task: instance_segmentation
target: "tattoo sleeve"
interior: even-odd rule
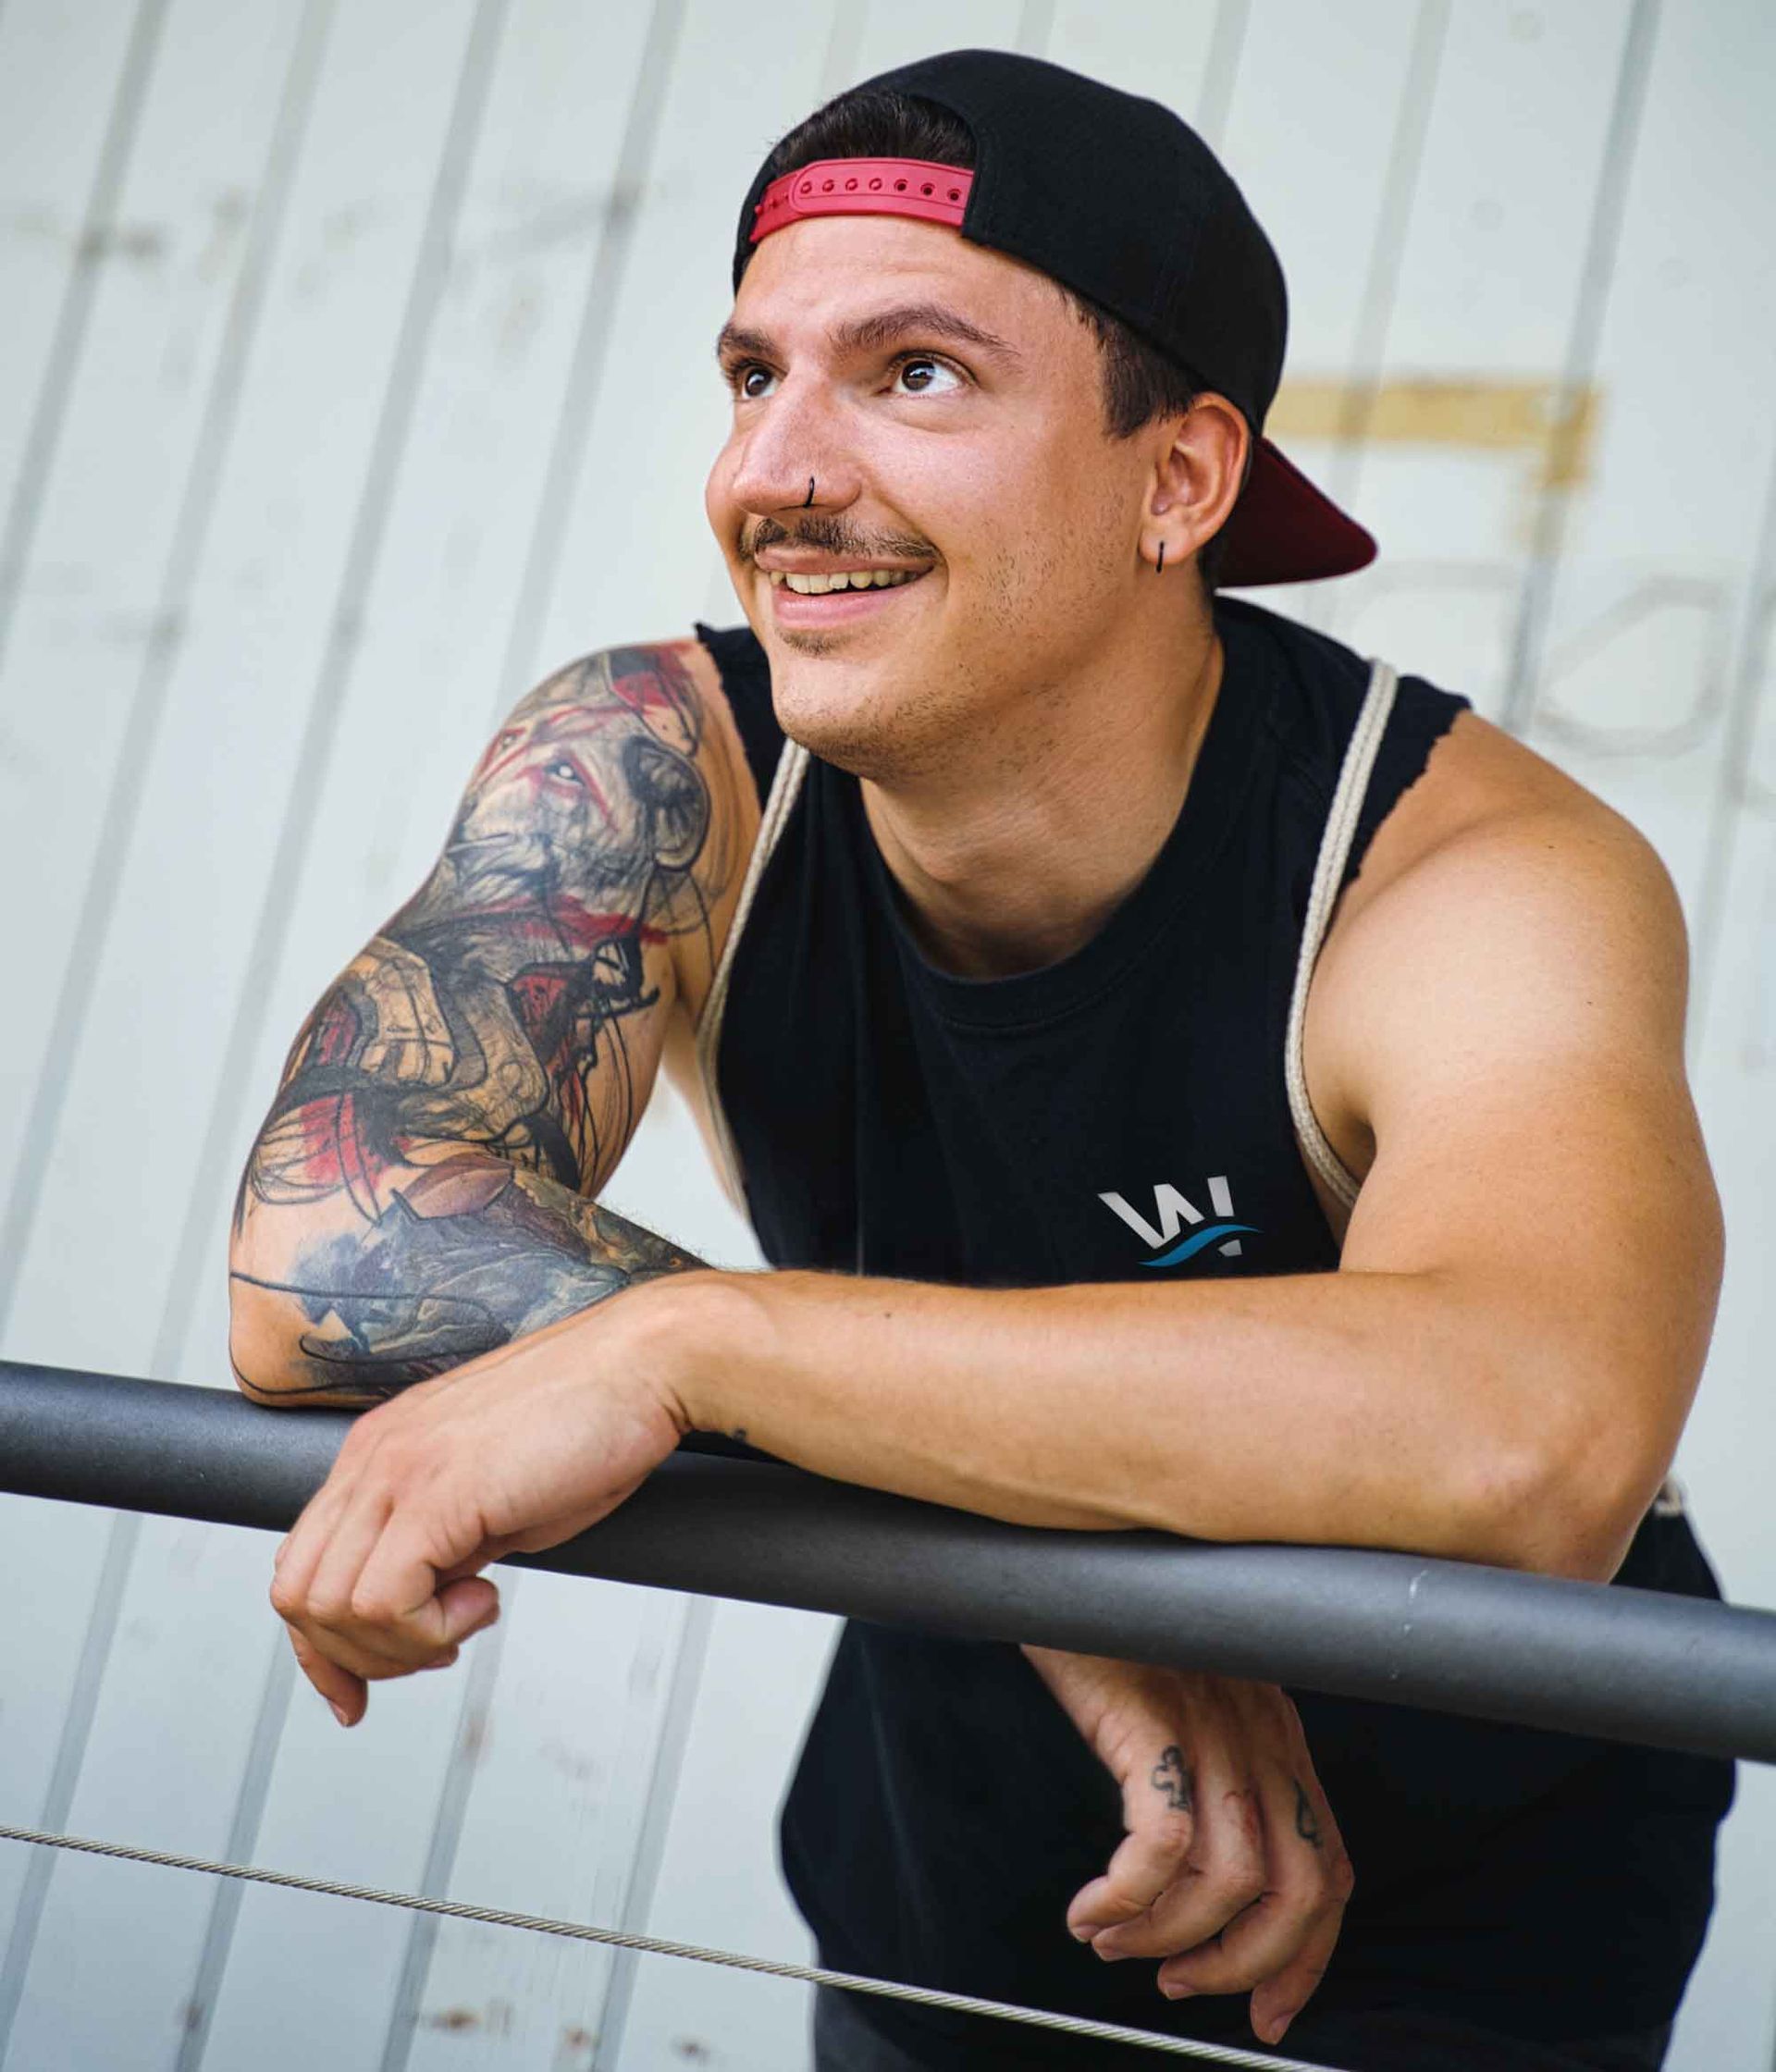
[[[231,1267],[235,1302],[283,1319],[276,1383],[236,1368],[248,1392],[277,1399],[370,1402],[602,1300],[640,1278],[700,1264],[593,1201],[629,1140],[660,1048],[671,938],[708,927],[731,868],[712,832],[701,704],[689,671],[670,648],[607,650],[553,677],[521,705],[481,758],[432,878],[350,965],[302,1029],[240,1182]]]

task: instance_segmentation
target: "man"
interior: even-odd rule
[[[1659,862],[1616,815],[1448,696],[1211,587],[1339,574],[1374,546],[1259,437],[1283,362],[1282,277],[1264,236],[1202,142],[1165,110],[1030,59],[959,52],[889,74],[825,108],[776,147],[744,204],[722,356],[734,413],[706,496],[749,627],[593,657],[545,683],[488,746],[432,879],[350,967],[301,1035],[244,1181],[233,1257],[237,1371],[258,1400],[375,1403],[279,1553],[273,1597],[308,1677],[350,1724],[374,1680],[442,1663],[498,1611],[488,1562],[559,1541],[607,1514],[691,1430],[723,1432],[819,1472],[1027,1523],[1388,1547],[1709,1595],[1714,1582],[1661,1483],[1703,1361],[1720,1269],[1718,1208],[1683,1073],[1683,922]],[[1706,1921],[1726,1766],[1042,1651],[964,1646],[856,1624],[846,1629],[784,1813],[785,1868],[832,1966],[1237,2043],[1276,2042],[1353,2067],[1657,2066]],[[595,1203],[662,1061],[689,1091],[777,1272],[712,1274]],[[1053,2035],[827,1993],[815,2026],[821,2067],[1112,2063]]]

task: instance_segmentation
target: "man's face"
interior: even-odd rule
[[[745,275],[721,353],[734,393],[732,431],[709,476],[705,504],[742,604],[771,660],[779,716],[789,733],[829,759],[866,776],[908,775],[938,765],[946,748],[1017,711],[1026,725],[1040,712],[1042,694],[1102,655],[1131,602],[1143,496],[1152,480],[1153,439],[1112,440],[1104,431],[1098,340],[1047,277],[936,225],[862,216],[801,222],[761,241]],[[919,573],[904,584],[801,596],[771,574],[869,568]]]

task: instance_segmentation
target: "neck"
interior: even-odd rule
[[[861,790],[871,831],[906,902],[917,940],[932,963],[961,977],[1001,978],[1057,962],[1087,943],[1144,876],[1179,816],[1221,682],[1224,652],[1206,605],[1181,628],[1177,621],[1062,684],[1030,687],[1018,728],[999,722],[986,743],[961,743],[944,767],[904,785],[865,781]]]

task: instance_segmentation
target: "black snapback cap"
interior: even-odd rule
[[[967,50],[937,55],[870,78],[862,88],[895,91],[940,105],[968,129],[976,161],[956,210],[844,188],[882,188],[882,181],[837,181],[840,191],[800,209],[775,183],[767,157],[741,208],[732,276],[736,292],[758,238],[806,214],[892,212],[952,222],[961,236],[1025,262],[1106,309],[1244,414],[1255,438],[1248,482],[1227,522],[1220,582],[1236,586],[1309,580],[1354,571],[1375,559],[1375,541],[1261,436],[1282,371],[1287,331],[1287,294],[1277,255],[1230,176],[1197,133],[1169,109],[1046,61],[1004,51]],[[873,170],[891,161],[825,161],[820,170],[866,164]]]

